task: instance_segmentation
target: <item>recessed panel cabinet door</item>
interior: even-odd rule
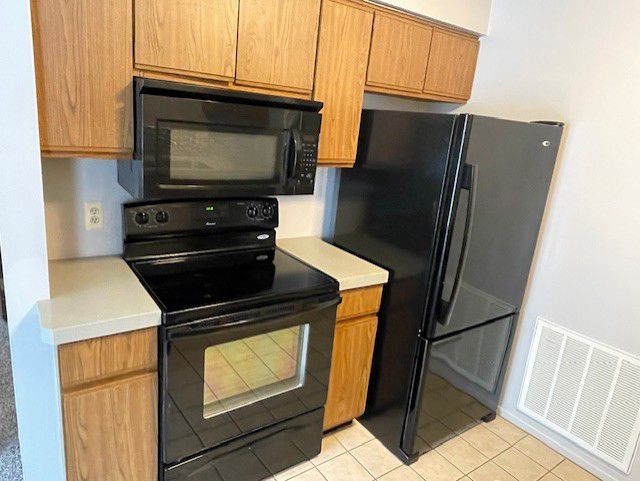
[[[132,7],[131,0],[31,0],[41,149],[45,155],[101,157],[129,157],[132,150],[132,70],[133,60]]]
[[[422,91],[426,71],[433,28],[427,25],[398,16],[376,12],[373,31],[367,78],[367,84],[378,87],[386,87],[398,90],[418,93]]]
[[[355,160],[366,76],[369,49],[373,20],[373,10],[358,4],[340,0],[324,0],[322,9],[314,92],[314,99],[324,103],[321,135],[319,145],[319,163],[351,166]]]
[[[320,0],[240,0],[236,83],[254,86],[310,93],[313,86],[314,71],[320,7]]]
[[[368,388],[377,324],[377,320],[375,316],[340,321],[336,324],[330,377],[323,427],[326,430],[357,418],[364,413]]]
[[[149,373],[93,387],[63,394],[64,431],[67,475],[67,481],[155,481],[157,477],[157,430],[156,426],[157,386],[157,373]]]
[[[239,0],[135,0],[135,63],[137,68],[204,78],[225,80],[234,79],[235,69]]]
[[[434,93],[459,98],[465,100],[470,98],[480,42],[476,39],[443,30],[435,29],[433,36],[424,88],[425,93]]]

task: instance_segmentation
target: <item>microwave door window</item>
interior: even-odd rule
[[[253,132],[249,129],[225,127],[221,128],[206,124],[178,123],[165,123],[160,130],[165,134],[164,144],[166,157],[168,161],[168,176],[171,181],[190,183],[210,183],[241,182],[265,184],[280,183],[283,175],[280,159],[282,158],[282,132]]]

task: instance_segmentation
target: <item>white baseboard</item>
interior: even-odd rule
[[[523,413],[516,410],[508,410],[502,407],[498,407],[498,414],[540,440],[564,456],[590,472],[604,481],[631,481],[631,477],[621,472],[615,475],[610,472],[603,470],[588,457],[584,453],[580,448],[569,441],[560,443],[555,439],[547,435],[544,431],[539,429],[534,422]],[[616,472],[615,468],[611,468],[611,471]]]

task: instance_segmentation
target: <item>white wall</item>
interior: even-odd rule
[[[640,124],[638,85],[640,77],[640,36],[636,27],[640,17],[640,1],[620,0],[616,2],[584,2],[580,0],[493,0],[489,37],[483,39],[471,102],[461,110],[520,119],[552,119],[565,121],[567,125],[543,229],[514,348],[502,406],[506,415],[534,430],[565,452],[570,449],[574,458],[606,478],[640,480],[640,462],[636,456],[631,475],[627,477],[595,459],[518,412],[516,406],[535,321],[539,315],[568,328],[640,357],[640,206],[637,170],[640,153],[637,131]]]
[[[62,450],[61,417],[55,349],[40,342],[39,325],[32,308],[37,300],[49,298],[49,292],[42,188],[29,5],[29,0],[3,2],[0,18],[0,124],[0,238],[6,295],[15,396],[24,479],[28,481],[50,480],[60,481],[64,480],[64,460]]]
[[[47,224],[47,242],[49,258],[55,259],[114,254],[122,253],[122,222],[121,207],[122,203],[131,200],[131,196],[117,183],[117,161],[111,161],[88,159],[48,159],[43,160],[44,195]],[[102,203],[104,215],[103,222],[104,227],[100,230],[85,230],[84,202],[98,201]]]
[[[44,159],[42,166],[44,182],[44,196],[47,224],[47,242],[49,259],[57,259],[122,254],[122,224],[121,207],[123,202],[131,201],[131,196],[117,183],[117,163],[113,161],[86,159]],[[327,212],[331,213],[336,169],[319,168],[314,195],[279,197],[280,207],[280,226],[277,232],[278,237],[320,236],[328,219],[332,218]],[[100,230],[85,230],[84,217],[84,203],[89,201],[101,201],[104,213],[104,227]]]
[[[482,34],[486,34],[488,25],[491,7],[491,0],[382,0],[377,3],[384,3],[450,24],[475,32]]]

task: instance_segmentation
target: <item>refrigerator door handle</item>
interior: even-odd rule
[[[467,211],[460,258],[457,266],[456,273],[449,302],[444,315],[438,318],[438,322],[445,326],[449,325],[458,296],[460,291],[462,278],[468,254],[470,244],[469,240],[474,221],[476,206],[478,171],[478,166],[471,164],[464,164],[464,181],[462,187],[469,191]]]

